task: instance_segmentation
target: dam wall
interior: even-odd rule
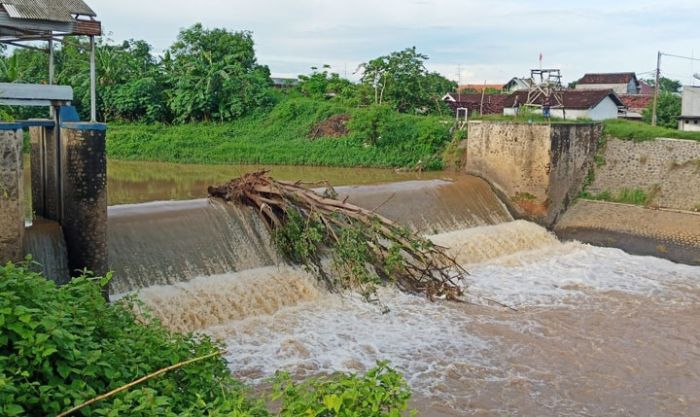
[[[154,285],[168,285],[188,281],[200,277],[273,266],[281,261],[271,242],[271,235],[252,208],[224,203],[215,199],[160,202],[109,207],[108,215],[108,242],[110,269],[115,272],[111,285],[111,293],[118,294]],[[348,198],[349,202],[376,212],[422,233],[431,234],[513,221],[512,217],[484,180],[473,177],[460,177],[454,180],[409,181],[398,183],[336,188],[340,199]]]
[[[22,156],[23,134],[21,127],[13,124],[1,123],[0,128],[0,265],[10,261],[18,262],[22,260],[23,256],[24,221],[23,196],[23,160]]]
[[[609,138],[599,153],[600,165],[596,166],[594,179],[587,190],[590,195],[599,195],[605,193],[615,197],[625,190],[642,190],[650,198],[646,205],[692,211],[700,211],[700,141],[669,139],[661,139],[639,142]]]
[[[575,199],[582,189],[585,179],[592,165],[602,131],[602,124],[550,124],[474,121],[469,123],[469,138],[467,142],[467,173],[486,179],[519,216],[551,227]]]

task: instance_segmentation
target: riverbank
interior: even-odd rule
[[[598,246],[619,248],[631,254],[653,256],[691,265],[700,265],[700,213],[676,210],[653,209],[632,205],[598,201],[580,200],[566,212],[555,228],[555,233],[562,239],[580,241]]]
[[[107,137],[108,156],[115,159],[210,164],[257,164],[403,168],[435,170],[443,167],[442,152],[451,139],[452,120],[448,117],[407,115],[399,113],[383,106],[372,106],[360,108],[350,107],[337,102],[299,98],[286,98],[268,112],[263,112],[227,123],[202,123],[178,125],[150,124],[110,124]]]

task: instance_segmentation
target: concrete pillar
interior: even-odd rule
[[[31,148],[31,169],[32,209],[35,214],[49,220],[59,221],[61,212],[60,203],[60,161],[59,130],[52,126],[53,120],[36,121],[37,125],[29,128]],[[43,126],[40,122],[44,122]]]
[[[105,141],[106,125],[97,123],[62,123],[61,128],[61,160],[62,198],[62,224],[67,247],[69,268],[73,276],[81,274],[75,271],[86,269],[100,276],[108,273],[107,246],[107,190]]]
[[[0,263],[3,264],[9,261],[17,262],[23,260],[24,215],[23,180],[23,132],[20,125],[10,123],[0,123]]]

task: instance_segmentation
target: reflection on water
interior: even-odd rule
[[[400,172],[390,169],[366,168],[347,168],[296,166],[232,165],[203,165],[154,162],[108,160],[108,205],[115,205],[174,200],[188,200],[207,197],[207,187],[224,183],[245,173],[265,169],[270,169],[272,174],[276,179],[310,182],[328,181],[334,186],[376,184],[402,181],[439,179],[452,175],[445,171],[419,173],[411,172]],[[25,155],[24,164],[24,181],[27,218],[31,218],[31,192],[30,159]]]
[[[119,161],[109,160],[108,165],[108,188],[110,205],[169,200],[188,200],[206,197],[208,186],[224,183],[245,173],[270,168],[272,176],[278,179],[309,182],[328,181],[334,186],[371,184],[422,179],[434,179],[446,176],[446,172],[408,173],[387,169],[365,168],[341,168],[297,166],[229,165],[201,165],[132,161]]]

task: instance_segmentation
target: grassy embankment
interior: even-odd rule
[[[700,132],[690,132],[656,126],[652,126],[645,123],[626,120],[619,119],[615,120],[609,120],[604,122],[604,135],[607,137],[612,137],[624,140],[631,140],[637,142],[652,140],[659,138],[663,138],[682,139],[700,141]]]
[[[421,116],[401,114],[384,107],[351,108],[335,102],[314,100],[305,98],[290,98],[282,101],[270,111],[249,116],[233,122],[220,124],[208,123],[177,125],[111,124],[108,133],[108,156],[117,159],[212,164],[275,164],[359,167],[421,167],[425,169],[440,169],[443,165],[441,152],[450,141],[451,117]],[[350,115],[346,131],[338,137],[312,137],[311,133],[316,125],[338,115]]]
[[[134,297],[110,304],[103,299],[100,290],[103,279],[79,278],[61,288],[25,267],[9,264],[0,268],[0,416],[54,416],[77,405],[173,365],[188,364],[129,387],[122,392],[111,395],[71,415],[80,416],[183,417],[211,416],[264,417],[270,416],[289,417],[304,415],[385,417],[405,415],[410,394],[407,383],[399,374],[382,364],[363,376],[341,374],[296,384],[285,374],[277,374],[271,394],[281,411],[269,412],[266,406],[270,398],[253,398],[243,384],[233,378],[222,355],[223,346],[206,336],[168,332]]]

